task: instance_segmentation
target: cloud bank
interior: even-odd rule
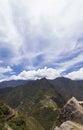
[[[57,76],[67,76],[74,79],[77,78],[77,77],[71,75],[71,74],[75,75],[75,71],[77,75],[77,72],[82,71],[83,65],[83,60],[82,62],[83,56],[83,14],[82,16],[83,8],[83,1],[81,0],[66,0],[34,0],[2,0],[4,1],[0,1],[0,67],[4,69],[8,66],[12,69],[12,75],[9,71],[8,75],[3,74],[3,72],[0,72],[2,76],[1,75],[0,79],[3,80],[3,77],[8,78],[10,79],[11,77],[18,78],[20,77],[28,79],[28,77],[34,79],[39,78],[44,76],[45,77],[51,78],[51,79]],[[50,70],[51,68],[53,75],[48,75],[48,70]],[[79,78],[82,77],[78,75],[78,79]],[[45,75],[43,71],[45,71],[46,75]],[[24,77],[22,76],[20,75],[24,75]],[[47,69],[44,68],[47,67]]]
[[[52,68],[48,68],[44,67],[46,68],[35,70],[25,71],[25,70],[18,75],[17,76],[15,75],[11,76],[11,79],[16,79],[14,80],[20,79],[24,79],[24,80],[28,79],[29,80],[33,80],[40,79],[44,77],[48,79],[55,79],[55,78],[60,76],[60,70],[58,71]]]

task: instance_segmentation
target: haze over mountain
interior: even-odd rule
[[[16,86],[24,84],[30,81],[26,80],[11,80],[9,81],[4,81],[0,82],[0,88],[12,87],[16,87]]]

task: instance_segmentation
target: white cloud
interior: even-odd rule
[[[79,54],[79,55],[70,60],[62,62],[60,65],[61,68],[67,70],[70,68],[73,68],[73,70],[75,66],[78,62],[78,65],[81,61],[82,63],[83,55],[83,54]]]
[[[0,59],[0,64],[3,63],[2,59],[1,61]]]
[[[76,71],[74,71],[70,73],[67,75],[64,76],[75,80],[76,79],[82,80],[83,78],[83,68],[80,69]]]
[[[0,14],[1,18],[0,21],[1,19],[0,23],[1,27],[0,25],[0,32],[3,33],[4,38],[3,36],[2,39],[0,38],[0,41],[3,40],[4,43],[4,41],[7,42],[12,42],[10,43],[15,45],[15,42],[18,41],[19,37],[17,36],[19,35],[16,29],[12,19],[13,19],[11,8],[11,7],[8,0],[2,0],[4,1],[0,1]]]
[[[5,67],[0,67],[0,82],[6,80],[10,79],[8,78],[10,77],[4,74],[6,73],[13,74],[13,69],[9,66]]]
[[[40,79],[44,77],[48,79],[55,79],[56,77],[60,77],[60,72],[63,70],[58,70],[51,68],[44,67],[46,68],[36,70],[26,71],[21,72],[20,74],[16,76],[16,75],[11,76],[10,79],[16,79],[14,80],[20,79],[29,80],[33,80]]]
[[[0,67],[0,74],[3,74],[7,72],[12,72],[14,70],[9,66],[5,67]]]
[[[41,70],[36,71],[36,69],[41,68],[45,66],[52,66],[56,67],[56,64],[61,67],[56,70],[58,73],[58,69],[60,69],[64,70],[68,69],[77,63],[81,62],[83,58],[83,54],[81,53],[80,55],[80,53],[83,49],[83,39],[80,43],[78,40],[83,36],[83,18],[82,14],[83,10],[83,1],[81,0],[51,0],[4,0],[0,1],[0,47],[2,51],[5,47],[5,50],[8,50],[7,54],[11,49],[11,53],[7,57],[3,55],[0,57],[3,62],[3,66],[5,64],[9,66],[19,65],[23,65],[26,67],[27,65],[28,70],[33,69],[35,74],[30,78],[34,78],[34,76],[35,75],[41,71]],[[22,76],[23,73],[26,79],[26,73],[29,73],[29,77],[32,72],[32,71],[28,72],[24,71],[17,77]],[[64,58],[69,57],[73,57],[73,59],[67,60],[64,63]],[[43,58],[43,60],[37,58],[40,54]],[[79,54],[74,56],[74,52],[78,52],[78,50],[79,50]],[[52,70],[52,75],[50,75],[50,78],[54,76]],[[60,61],[60,58],[62,62],[58,63],[57,61]],[[43,71],[42,70],[42,74],[45,75]],[[36,61],[37,62],[36,65],[34,65]],[[40,76],[42,76],[41,73]],[[47,72],[48,68],[46,71]],[[54,72],[55,74],[55,69]]]

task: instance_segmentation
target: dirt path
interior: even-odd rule
[[[10,115],[8,116],[7,117],[5,122],[4,125],[7,130],[13,130],[8,124],[7,122],[10,120],[12,119],[10,118],[17,117],[18,116],[18,112],[10,108],[9,107],[10,111]]]
[[[8,130],[13,130],[6,122],[5,124],[5,128]]]
[[[18,115],[18,111],[15,110],[9,107],[8,107],[10,112],[11,113],[7,116],[6,121],[10,120],[12,117],[17,117]]]

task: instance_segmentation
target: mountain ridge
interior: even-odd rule
[[[15,87],[19,85],[22,85],[30,81],[31,80],[10,80],[8,81],[4,81],[0,82],[0,90],[2,88],[11,87]]]

